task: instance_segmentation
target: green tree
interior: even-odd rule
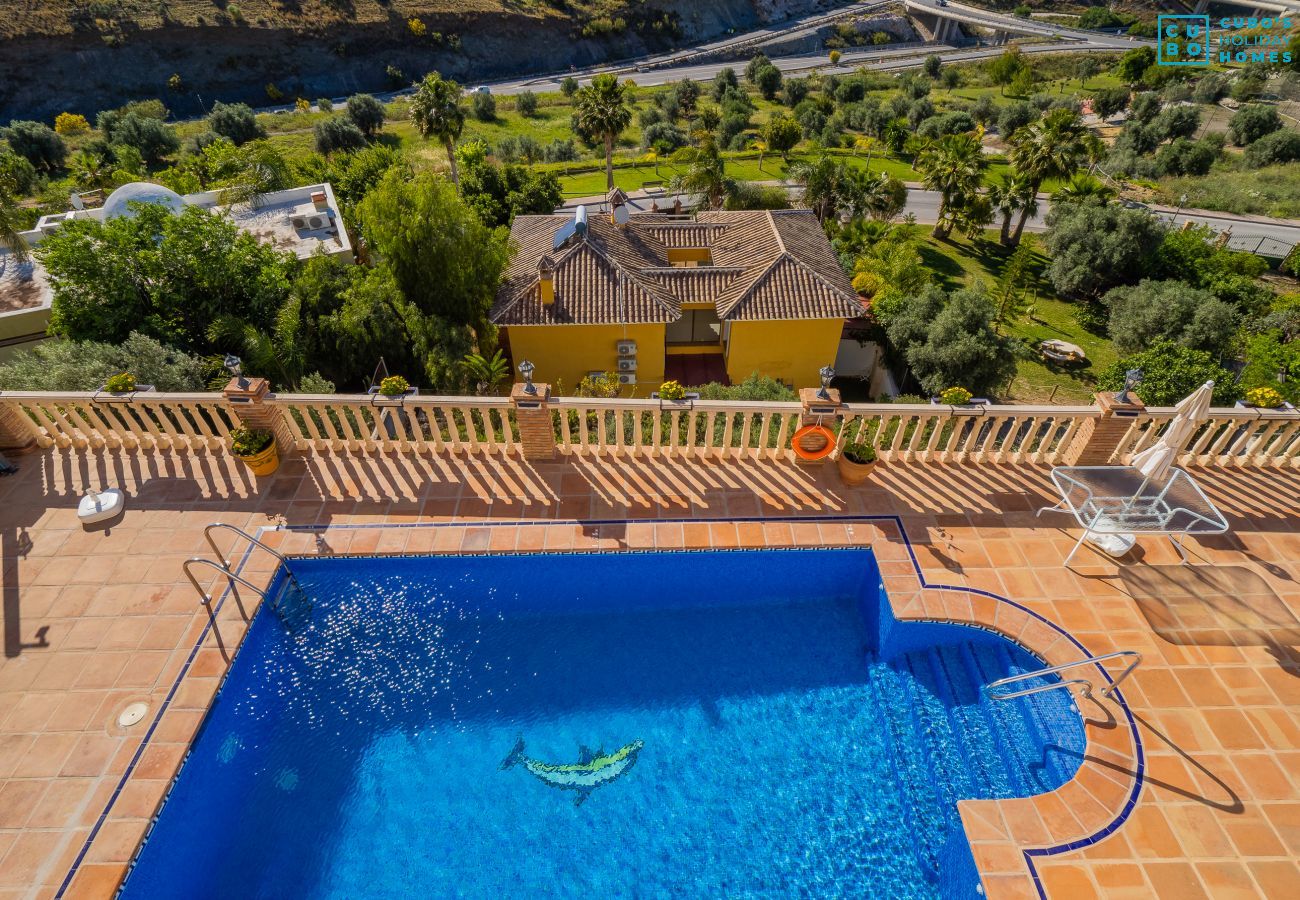
[[[1240,397],[1241,391],[1230,373],[1217,363],[1209,352],[1185,347],[1166,341],[1161,341],[1143,351],[1121,359],[1100,373],[1097,386],[1100,390],[1116,391],[1122,388],[1127,370],[1136,368],[1143,372],[1143,381],[1136,391],[1148,408],[1172,406],[1208,381],[1214,381],[1213,404],[1228,407]]]
[[[991,298],[996,308],[994,320],[998,331],[1015,323],[1024,315],[1029,305],[1029,289],[1033,276],[1034,250],[1032,238],[1027,238],[1020,243],[1008,259],[998,278]]]
[[[383,104],[370,94],[357,94],[349,98],[346,105],[346,115],[362,132],[369,139],[373,140],[383,128],[385,123],[385,112]]]
[[[1254,141],[1246,149],[1243,155],[1243,164],[1249,168],[1258,168],[1300,160],[1300,133],[1290,129],[1281,129]]]
[[[4,184],[11,195],[19,197],[32,193],[38,185],[38,176],[35,168],[31,162],[16,153],[0,149],[0,184]]]
[[[208,126],[211,131],[227,138],[237,146],[248,142],[266,137],[266,131],[258,122],[252,108],[242,103],[228,104],[217,101],[208,117]]]
[[[1071,109],[1059,108],[1051,111],[1042,119],[1024,127],[1011,136],[1010,157],[1017,171],[1027,179],[1032,193],[1036,195],[1043,182],[1050,178],[1069,178],[1086,158],[1100,154],[1100,142],[1084,125],[1078,114]],[[1030,211],[1029,206],[1021,206],[1018,220],[1011,238],[1011,245],[1018,244]]]
[[[424,317],[418,338],[430,374],[444,373],[469,350],[485,351],[494,343],[495,332],[487,317],[509,257],[508,235],[504,230],[487,228],[447,181],[427,173],[408,179],[391,169],[359,205],[358,212],[366,239],[392,271],[400,292]],[[440,346],[458,342],[471,344],[465,351],[434,359]],[[456,335],[457,329],[472,329],[468,341]]]
[[[1002,95],[1006,96],[1006,89],[1028,65],[1019,49],[1015,47],[1010,47],[999,56],[989,61],[987,65],[988,72],[993,83],[1000,86]]]
[[[221,352],[208,340],[209,325],[224,315],[233,315],[265,329],[287,295],[291,257],[259,242],[226,218],[191,206],[174,216],[160,205],[140,204],[132,215],[101,223],[94,220],[72,220],[44,239],[35,252],[49,274],[53,295],[49,328],[52,335],[78,340],[113,342],[124,340],[134,330],[188,352]]]
[[[599,137],[604,143],[606,178],[606,190],[612,190],[614,186],[612,158],[615,141],[631,122],[631,111],[627,86],[619,82],[616,75],[605,73],[595,77],[590,85],[580,90],[576,98],[576,117],[583,131]]]
[[[1050,259],[1047,274],[1057,292],[1066,296],[1082,298],[1097,298],[1116,285],[1136,283],[1149,272],[1153,257],[1163,238],[1167,227],[1145,212],[1092,201],[1088,202],[1054,205],[1048,214],[1045,246]]]
[[[36,169],[46,172],[52,172],[62,168],[67,155],[67,147],[62,137],[49,127],[38,121],[12,121],[7,128],[0,129],[0,136],[7,140],[13,152],[25,159]]]
[[[362,149],[367,145],[365,136],[359,127],[347,116],[334,116],[317,122],[314,128],[314,143],[317,152],[326,155],[341,151],[347,152]]]
[[[471,98],[471,110],[475,118],[484,122],[491,122],[496,120],[496,99],[491,93],[479,90],[474,92]]]
[[[1143,280],[1138,285],[1114,287],[1101,300],[1109,310],[1108,332],[1121,352],[1135,352],[1162,340],[1219,354],[1225,350],[1235,334],[1238,326],[1238,315],[1232,306],[1214,297],[1210,292],[1194,288],[1182,281],[1161,281]]]
[[[1117,77],[1126,84],[1133,85],[1139,84],[1148,70],[1156,64],[1156,52],[1150,47],[1144,46],[1126,52],[1121,58],[1116,68]]]
[[[564,200],[559,180],[554,172],[537,172],[518,165],[495,165],[487,159],[485,146],[475,141],[463,144],[457,150],[462,173],[461,194],[465,201],[477,214],[482,222],[490,227],[509,226],[515,216],[523,214],[551,214]]]
[[[922,293],[931,283],[932,276],[921,255],[919,245],[907,227],[888,228],[883,237],[869,243],[853,263],[853,287],[861,294],[870,298],[872,315],[886,326],[912,298]],[[849,229],[862,229],[861,221],[849,224]]]
[[[200,357],[184,353],[139,333],[132,332],[122,342],[46,341],[16,352],[0,369],[0,390],[63,391],[91,391],[99,389],[109,377],[126,372],[135,375],[139,384],[152,384],[160,392],[189,392],[205,390],[212,367],[210,362]]]
[[[567,76],[560,81],[560,89],[562,94],[567,98],[572,98],[577,93],[580,88],[580,84],[578,80],[571,76]]]
[[[790,152],[798,143],[802,136],[802,130],[798,123],[791,117],[787,115],[773,115],[764,126],[762,130],[762,139],[770,150],[779,154],[784,160],[788,161]]]
[[[937,54],[930,54],[924,58],[922,69],[925,75],[933,79],[938,77],[942,68],[942,58]]]
[[[928,145],[917,158],[917,168],[922,175],[925,188],[940,192],[941,200],[933,235],[938,238],[946,238],[954,227],[984,217],[978,214],[982,200],[985,214],[992,215],[986,198],[981,197],[979,190],[987,162],[978,138],[972,134],[944,135]]]
[[[776,96],[782,85],[782,72],[774,66],[770,64],[759,69],[755,77],[754,83],[765,100],[771,101],[775,100]]]
[[[1273,107],[1260,104],[1250,104],[1238,110],[1229,121],[1229,129],[1236,144],[1240,146],[1248,146],[1257,140],[1282,128],[1281,118]]]
[[[1094,94],[1092,100],[1092,110],[1101,120],[1107,120],[1128,106],[1131,91],[1126,87],[1116,87],[1098,90]]]
[[[110,132],[106,133],[106,139],[113,145],[130,147],[138,151],[145,162],[152,166],[156,166],[166,157],[176,152],[180,147],[180,142],[174,131],[161,120],[132,112],[117,120]]]
[[[963,289],[947,297],[939,288],[932,287],[904,305],[886,327],[887,336],[894,348],[900,352],[925,391],[934,395],[951,386],[963,386],[977,394],[990,395],[1014,374],[1016,358],[1015,343],[1009,338],[998,334],[994,326],[996,310],[989,298],[978,290]]]
[[[753,56],[746,65],[744,72],[746,80],[753,84],[757,85],[758,75],[761,70],[772,65],[770,60],[765,54],[760,51]]]
[[[410,105],[412,122],[423,138],[433,138],[441,142],[446,150],[453,184],[459,186],[459,175],[455,153],[455,146],[464,128],[465,114],[462,103],[462,87],[455,81],[444,79],[436,72],[430,72],[417,86]]]

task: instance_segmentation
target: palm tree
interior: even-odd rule
[[[824,223],[843,206],[856,206],[855,184],[850,181],[846,166],[823,154],[811,161],[800,161],[790,168],[790,176],[803,187],[802,201]]]
[[[851,193],[852,201],[851,210],[855,218],[864,215],[870,216],[873,220],[886,221],[896,217],[906,206],[907,189],[901,180],[885,172],[871,172],[866,170],[850,169],[846,172],[849,183],[853,186]]]
[[[724,163],[712,139],[706,137],[698,147],[683,147],[673,155],[674,162],[685,165],[686,169],[671,179],[670,188],[676,194],[699,194],[705,197],[712,208],[719,208],[734,186],[734,182],[726,176]]]
[[[8,181],[0,176],[0,244],[8,247],[16,261],[25,262],[29,256],[29,246],[21,234],[23,229],[18,204]]]
[[[1063,178],[1071,176],[1083,160],[1100,153],[1100,142],[1084,125],[1079,115],[1071,109],[1060,108],[1052,111],[1042,119],[1020,129],[1011,136],[1010,157],[1017,171],[1025,176],[1036,195],[1043,182],[1050,178]],[[1026,221],[1030,213],[1028,207],[1022,207],[1016,227],[1010,241],[1011,246],[1018,244]]]
[[[111,174],[109,162],[106,158],[97,153],[87,150],[81,150],[72,156],[69,167],[77,184],[82,187],[99,188],[108,183]]]
[[[983,198],[978,195],[983,173],[987,163],[979,138],[973,133],[945,135],[927,146],[917,157],[917,168],[922,174],[925,187],[940,192],[941,199],[937,220],[932,233],[937,238],[946,238],[954,227],[962,219],[967,207],[975,207]]]
[[[461,104],[462,88],[456,81],[442,78],[437,72],[431,72],[418,84],[411,102],[411,118],[418,132],[425,138],[433,137],[442,142],[447,152],[452,180],[459,187],[458,171],[455,153],[455,145],[463,130],[465,113]]]
[[[509,364],[504,358],[502,350],[498,349],[490,359],[478,353],[467,354],[462,361],[462,367],[470,381],[475,385],[476,395],[493,395],[501,383],[509,379],[511,372]]]
[[[1016,212],[1027,208],[1029,215],[1036,214],[1038,209],[1036,195],[1029,180],[1020,172],[1001,175],[988,189],[988,196],[995,212],[1002,216],[1001,230],[999,239],[1002,246],[1006,247],[1011,245],[1011,221]]]
[[[1073,175],[1068,183],[1056,191],[1051,198],[1054,203],[1064,203],[1079,202],[1087,200],[1097,200],[1105,203],[1115,196],[1115,191],[1096,178],[1086,173],[1078,172]]]
[[[612,158],[614,144],[620,134],[629,126],[632,116],[626,85],[619,82],[616,74],[606,73],[595,77],[590,85],[580,89],[577,95],[575,112],[579,126],[587,134],[600,136],[604,142],[607,191],[614,189]]]

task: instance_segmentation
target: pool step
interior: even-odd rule
[[[990,701],[981,686],[1006,673],[1023,671],[1028,661],[990,644],[963,643],[912,651],[883,664],[876,662],[870,668],[870,678],[895,754],[905,754],[893,762],[905,806],[913,811],[912,831],[919,864],[929,877],[937,880],[947,841],[962,829],[956,806],[958,800],[1027,796],[1050,790],[1064,783],[1076,762],[1058,749],[1055,735],[1064,734],[1065,715],[1074,715],[1065,692],[1051,692],[1013,701]]]

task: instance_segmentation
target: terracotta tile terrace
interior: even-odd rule
[[[1076,534],[1067,517],[1034,516],[1055,501],[1046,465],[886,461],[863,487],[847,488],[831,465],[801,466],[777,453],[579,453],[533,462],[514,452],[308,453],[290,456],[273,476],[258,478],[221,450],[54,447],[18,456],[19,473],[0,481],[5,656],[0,663],[0,897],[106,897],[115,891],[173,776],[257,605],[257,597],[211,578],[215,615],[212,619],[181,572],[184,560],[205,553],[204,526],[223,521],[255,533],[286,554],[407,554],[780,547],[873,546],[898,617],[976,623],[1012,637],[1053,664],[1123,649],[1139,650],[1145,661],[1113,699],[1080,700],[1089,742],[1077,777],[1054,793],[1026,799],[961,802],[962,818],[988,897],[1288,897],[1300,882],[1300,482],[1295,467],[1194,468],[1195,477],[1232,525],[1227,535],[1187,540],[1188,566],[1164,537],[1142,537],[1134,553],[1118,562],[1084,545],[1069,568],[1062,565]],[[106,528],[81,526],[75,508],[83,490],[110,484],[126,489],[129,510]],[[256,584],[268,580],[276,560],[238,551],[239,572]],[[138,726],[121,727],[117,715],[134,700],[150,708]]]

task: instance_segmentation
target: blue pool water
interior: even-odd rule
[[[974,897],[975,877],[954,804],[960,798],[1025,796],[1055,788],[1074,774],[1084,745],[1081,722],[1064,690],[992,705],[979,685],[1041,664],[990,633],[953,626],[896,623],[887,612],[873,555],[868,550],[830,550],[305,560],[292,563],[313,607],[292,629],[268,609],[259,613],[122,892],[127,898],[190,898],[858,896]]]

